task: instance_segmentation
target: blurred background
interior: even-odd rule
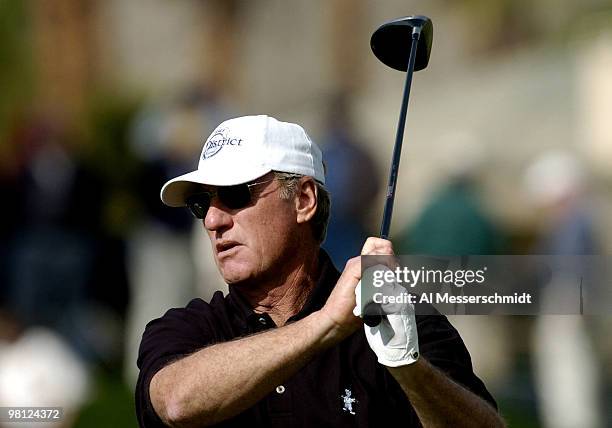
[[[82,0],[28,1],[0,1],[0,189],[4,197],[0,235],[0,406],[54,405],[66,408],[65,427],[135,427],[133,397],[138,342],[147,322],[195,296],[210,297],[214,289],[225,289],[210,261],[210,249],[201,228],[184,210],[165,208],[157,197],[164,180],[195,168],[202,143],[216,125],[226,118],[247,114],[266,114],[303,124],[324,151],[333,203],[331,224],[326,245],[338,267],[358,252],[366,235],[377,235],[405,75],[380,64],[370,51],[369,36],[383,21],[408,14],[428,14],[435,27],[430,67],[414,76],[392,230],[393,243],[401,253],[488,254],[611,254],[612,243],[612,1],[608,0],[290,0]],[[470,349],[477,374],[485,380],[511,427],[612,427],[612,346],[610,317],[545,316],[537,317],[456,316],[452,319]],[[563,290],[553,279],[547,290]]]

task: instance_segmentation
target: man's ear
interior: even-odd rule
[[[296,194],[295,201],[297,220],[298,223],[306,223],[314,216],[317,206],[317,192],[318,190],[315,181],[310,177],[302,177],[299,182]]]

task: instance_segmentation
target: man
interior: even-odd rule
[[[170,206],[188,206],[202,222],[209,236],[217,266],[230,288],[228,296],[216,293],[209,304],[197,298],[182,309],[174,309],[148,324],[142,339],[138,362],[140,374],[136,391],[137,414],[141,427],[177,426],[274,427],[330,427],[503,426],[492,397],[472,370],[470,357],[459,336],[443,316],[414,316],[414,311],[391,316],[377,327],[364,327],[361,319],[352,313],[356,306],[356,289],[361,276],[360,257],[350,259],[340,276],[320,246],[324,238],[329,209],[321,152],[301,127],[265,116],[235,118],[221,124],[206,141],[197,170],[169,181],[162,189],[161,199]],[[394,254],[391,242],[376,238],[367,239],[361,254]],[[380,339],[391,331],[395,334],[390,341]]]

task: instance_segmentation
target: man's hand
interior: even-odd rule
[[[362,319],[354,315],[353,311],[356,305],[355,292],[361,278],[361,257],[359,256],[348,261],[343,272],[325,305],[321,310],[321,314],[334,323],[336,332],[343,337],[347,336],[357,330],[362,324]],[[361,255],[394,255],[392,244],[390,241],[374,237],[369,237],[362,248]]]
[[[383,312],[387,314],[378,325],[372,327],[364,325],[366,339],[377,356],[379,363],[389,367],[397,367],[414,363],[419,358],[419,350],[417,328],[414,307],[410,302],[397,302],[399,303],[385,304],[381,305]],[[385,284],[376,291],[383,295],[399,297],[406,292],[405,288],[394,281]],[[357,304],[354,311],[355,315],[359,315],[363,306],[360,298],[361,292],[361,283],[355,290],[357,298]],[[388,269],[386,266],[378,265],[372,268],[378,270]]]
[[[390,367],[395,367],[414,363],[419,357],[416,322],[413,305],[407,303],[403,304],[383,305],[383,309],[392,314],[384,318],[379,325],[374,327],[364,326],[366,337],[371,348],[376,354],[380,363]],[[354,332],[362,323],[360,318],[362,303],[359,298],[361,294],[361,276],[362,272],[361,257],[356,257],[349,260],[341,276],[321,312],[334,324],[336,333],[344,337]],[[384,239],[371,237],[366,240],[361,255],[394,255],[392,243]],[[383,294],[392,295],[400,295],[405,289],[395,282],[384,286]],[[381,258],[388,266],[377,265],[376,269],[396,267],[394,257]]]
[[[379,363],[389,367],[396,367],[413,363],[419,358],[418,338],[414,307],[411,303],[398,301],[396,298],[393,303],[384,302],[380,305],[382,312],[388,314],[382,318],[379,324],[375,326],[364,325],[365,335],[371,349],[376,353]],[[394,255],[393,248],[390,241],[375,238],[371,238],[371,246],[363,255]],[[386,297],[388,296],[401,297],[407,290],[395,281],[383,283],[383,286],[375,291]],[[373,303],[372,296],[368,296],[368,301],[362,301],[362,285],[360,281],[355,289],[356,303],[352,314],[363,317],[362,309]],[[376,261],[386,263],[387,265],[379,264],[369,267],[368,270],[379,271],[391,270],[398,266],[394,257],[384,257]],[[381,277],[386,278],[387,274]]]

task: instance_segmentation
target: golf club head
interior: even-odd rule
[[[431,20],[427,16],[418,15],[399,18],[389,21],[381,25],[372,35],[370,43],[373,52],[378,59],[386,65],[400,71],[407,71],[409,59],[413,28],[416,27],[421,27],[421,32],[417,48],[414,71],[418,71],[427,67],[429,61],[433,36],[433,28]]]

